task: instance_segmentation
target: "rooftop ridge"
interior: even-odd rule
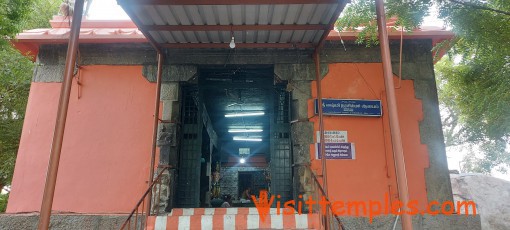
[[[124,28],[137,29],[137,26],[130,20],[90,20],[85,17],[82,20],[81,27],[84,28],[101,28],[99,29],[106,28]],[[70,28],[72,17],[66,16],[54,15],[50,21],[51,28],[55,29],[62,28]]]

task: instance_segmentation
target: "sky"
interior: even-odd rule
[[[472,152],[477,152],[477,146],[459,145],[460,146],[455,146],[447,147],[446,150],[447,155],[448,167],[451,170],[459,170],[459,172],[462,172],[461,167],[461,162],[465,156],[469,154],[473,154]],[[509,181],[510,181],[510,173],[504,174],[498,171],[494,170],[491,173],[492,176]],[[474,148],[473,151],[471,151],[471,148]],[[479,157],[482,157],[480,156],[476,155]],[[510,171],[510,169],[506,169]]]
[[[116,0],[97,0],[92,2],[89,13],[88,18],[90,20],[125,20],[129,19],[129,17],[118,4]],[[459,164],[466,154],[469,154],[469,150],[465,147],[459,146],[461,147],[451,147],[446,149],[449,169],[455,169],[459,170]],[[437,10],[434,8],[428,17],[425,18],[422,26],[428,26],[443,27],[444,23],[437,16]],[[510,181],[510,173],[506,175],[498,172],[493,172],[492,175],[496,177]]]
[[[118,5],[116,0],[95,0],[97,1],[92,1],[92,4],[90,8],[89,13],[88,19],[91,20],[124,20],[129,19],[128,15],[126,14],[122,8]]]
[[[129,17],[118,4],[116,0],[97,0],[93,1],[89,12],[88,20],[124,20],[129,19]],[[426,17],[424,21],[423,26],[442,26],[443,22],[437,18],[437,11],[434,9],[430,16]]]

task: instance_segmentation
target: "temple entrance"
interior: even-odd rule
[[[249,201],[241,200],[244,191],[249,188],[250,194],[257,195],[261,189],[276,195],[281,195],[283,201],[292,199],[292,161],[290,131],[290,94],[285,90],[286,82],[276,80],[272,66],[202,66],[193,81],[182,85],[180,147],[175,203],[177,207],[213,207],[227,197],[232,197],[232,207],[250,206]]]

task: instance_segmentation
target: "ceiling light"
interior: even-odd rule
[[[258,137],[243,137],[235,136],[234,135],[233,140],[238,141],[253,141],[258,142],[262,141],[262,138]]]
[[[261,132],[264,130],[260,129],[229,129],[228,132],[231,133],[248,133],[257,132]]]
[[[234,49],[236,45],[234,40],[234,36],[233,35],[229,45],[230,48]]]
[[[245,158],[241,158],[240,161],[241,164],[244,164],[246,162]]]
[[[262,112],[249,112],[235,113],[225,114],[225,117],[236,117],[253,116],[257,116],[264,115],[265,113],[261,111]]]

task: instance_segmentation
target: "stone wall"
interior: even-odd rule
[[[119,229],[126,220],[129,215],[94,215],[72,214],[62,214],[58,215],[52,214],[49,228],[53,230],[83,229]],[[37,229],[37,226],[39,218],[39,214],[0,214],[0,229],[5,230],[35,229]]]
[[[437,230],[441,229],[456,230],[481,230],[480,221],[480,215],[471,215],[467,216],[463,215],[457,215],[417,215],[413,216],[413,230]],[[395,226],[395,230],[402,230],[401,218],[396,218],[396,216],[390,215],[381,215],[373,218],[371,223],[367,217],[340,217],[344,225],[345,229],[359,229],[384,230],[391,229]],[[397,224],[394,223],[397,219]]]

